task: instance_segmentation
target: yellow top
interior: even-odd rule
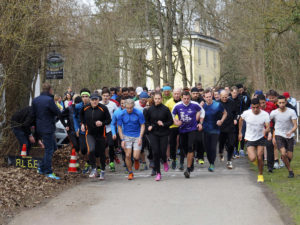
[[[165,104],[165,107],[166,105],[169,109],[172,114],[172,112],[174,107],[176,103],[174,100],[173,96],[172,98],[168,100]],[[170,128],[175,128],[179,127],[177,126],[173,124],[173,125],[170,126]],[[175,118],[178,118],[177,114]]]

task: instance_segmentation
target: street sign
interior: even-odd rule
[[[54,51],[54,52],[48,54],[47,59],[46,77],[46,79],[63,79],[63,74],[64,70],[63,68],[64,64],[64,60],[61,54],[58,53]]]

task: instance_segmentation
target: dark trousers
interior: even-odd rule
[[[267,157],[267,163],[268,169],[273,170],[274,162],[274,146],[271,139],[271,141],[266,140]]]
[[[180,152],[180,163],[183,164],[185,155],[188,153],[194,152],[194,147],[197,136],[198,131],[193,131],[189,132],[180,134],[180,141],[181,145]]]
[[[204,160],[202,159],[204,159],[204,154],[205,150],[204,146],[203,133],[202,131],[199,132],[198,130],[195,144],[195,146],[197,154],[197,158],[200,159]]]
[[[164,163],[167,162],[167,159],[166,155],[168,143],[168,136],[159,136],[151,134],[149,134],[149,138],[152,149],[154,162],[154,168],[157,173],[161,173],[160,170],[160,160],[161,158]]]
[[[105,140],[103,136],[98,136],[87,134],[86,137],[87,149],[88,147],[89,162],[93,169],[96,168],[96,157],[100,157],[101,170],[105,171],[105,159],[106,161],[105,152]]]
[[[179,128],[170,128],[169,140],[170,148],[170,156],[172,160],[176,160],[177,144],[177,137],[179,134]]]
[[[21,154],[22,147],[24,143],[26,146],[27,154],[28,156],[30,151],[31,145],[31,143],[30,143],[28,135],[26,134],[25,133],[22,129],[18,128],[12,128],[13,132],[15,135],[19,143],[20,147],[19,146],[20,152]]]
[[[147,158],[150,160],[153,160],[153,154],[150,142],[149,135],[150,134],[146,134],[145,136],[144,134],[145,139],[145,143],[148,150],[148,154]]]
[[[216,149],[219,136],[219,134],[215,134],[206,132],[204,132],[204,140],[205,148],[207,153],[207,157],[210,164],[214,164],[216,157]]]
[[[224,148],[226,145],[227,155],[227,161],[231,161],[233,154],[234,150],[235,138],[235,133],[231,132],[221,132],[219,136],[219,154],[221,154],[223,155]]]
[[[106,143],[108,144],[106,144],[109,148],[109,156],[110,162],[114,162],[115,156],[115,143],[112,137],[112,132],[108,132],[106,135]]]
[[[79,134],[79,139],[80,149],[82,154],[85,155],[87,154],[87,147],[85,134]]]
[[[41,172],[45,174],[49,174],[53,173],[52,168],[52,159],[54,151],[57,150],[56,140],[55,137],[54,133],[49,133],[47,134],[40,134],[41,137],[44,145],[45,147],[44,156],[42,161],[40,165],[39,164],[40,170]]]
[[[79,138],[77,137],[75,132],[73,131],[69,131],[68,133],[68,137],[72,146],[73,149],[74,147],[77,153],[78,153],[80,149],[80,147]]]

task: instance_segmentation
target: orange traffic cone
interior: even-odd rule
[[[27,155],[27,149],[26,144],[23,144],[21,152],[21,156],[24,157],[28,156]]]
[[[71,157],[70,159],[68,172],[71,173],[78,172],[77,169],[76,165],[77,161],[76,152],[75,154],[75,149],[73,148],[72,150]]]

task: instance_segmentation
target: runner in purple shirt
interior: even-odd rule
[[[194,159],[194,151],[193,147],[196,139],[198,130],[202,130],[202,127],[203,118],[200,119],[201,115],[201,109],[200,105],[196,102],[191,101],[190,93],[186,91],[187,92],[183,92],[182,101],[176,104],[172,112],[174,120],[175,125],[179,126],[180,139],[182,146],[184,152],[183,153],[187,154],[187,169],[184,173],[185,177],[188,178],[190,177],[190,172],[192,172],[192,166]],[[198,123],[199,119],[202,122]],[[175,118],[177,114],[178,118]]]

